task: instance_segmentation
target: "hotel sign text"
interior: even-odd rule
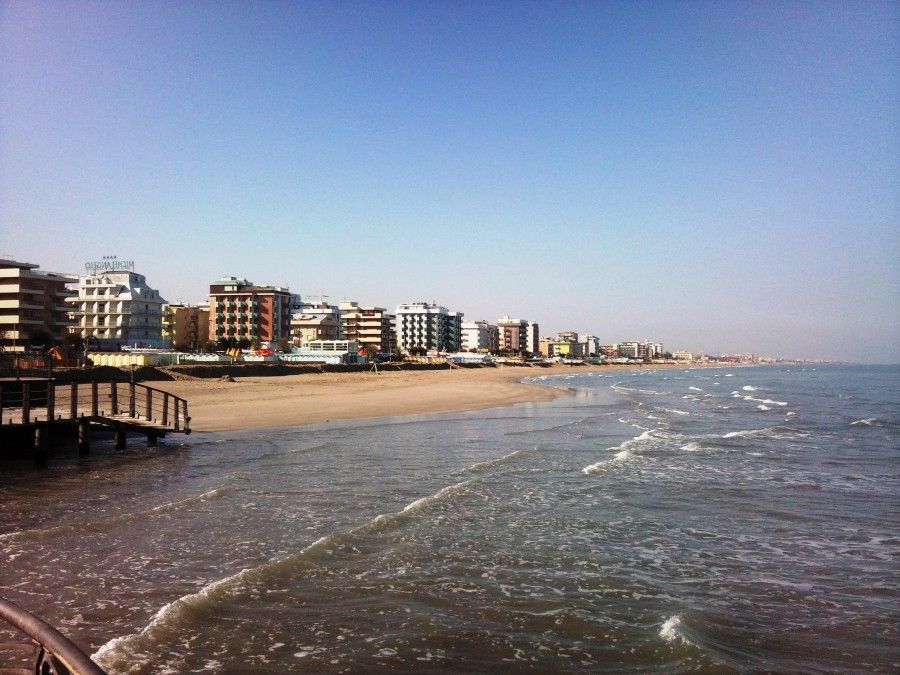
[[[109,271],[134,271],[134,260],[119,260],[114,256],[103,256],[102,260],[86,262],[84,267],[88,273],[96,274]]]

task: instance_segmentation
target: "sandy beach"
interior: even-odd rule
[[[192,430],[209,431],[301,425],[328,421],[426,413],[453,412],[509,405],[522,402],[551,400],[565,390],[521,383],[523,377],[572,371],[566,368],[554,369],[493,368],[422,371],[389,371],[378,373],[351,373],[305,374],[274,377],[237,377],[233,383],[214,380],[188,380],[154,383],[155,387],[188,399]]]
[[[154,383],[154,386],[187,399],[194,431],[210,431],[302,425],[328,421],[414,414],[467,411],[527,402],[547,401],[565,393],[565,389],[520,382],[525,378],[545,375],[582,373],[597,369],[609,372],[610,366],[556,366],[545,368],[510,367],[420,371],[384,371],[380,373],[339,373],[290,375],[277,377],[238,377],[233,383],[214,380],[184,380]]]

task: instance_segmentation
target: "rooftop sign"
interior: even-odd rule
[[[95,261],[90,261],[85,263],[85,268],[88,273],[95,274],[111,271],[134,271],[134,260],[118,260],[116,256],[103,256],[101,260]]]

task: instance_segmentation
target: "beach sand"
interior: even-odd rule
[[[233,383],[214,380],[184,380],[152,383],[154,387],[181,396],[188,401],[192,430],[209,431],[303,425],[327,421],[428,413],[455,412],[510,405],[523,402],[547,401],[559,396],[566,389],[521,383],[523,378],[550,374],[588,372],[592,367],[527,368],[517,367],[414,371],[384,371],[380,373],[336,373],[291,375],[275,377],[237,377]]]
[[[153,383],[154,387],[177,395],[188,400],[192,430],[210,431],[302,425],[329,421],[430,413],[456,412],[551,400],[565,393],[567,388],[521,383],[521,379],[545,375],[574,374],[595,371],[634,370],[635,366],[557,366],[542,368],[536,367],[470,368],[418,371],[383,371],[379,373],[340,373],[306,374],[269,377],[237,377],[234,382],[195,379]],[[680,367],[685,366],[645,365],[639,368]]]

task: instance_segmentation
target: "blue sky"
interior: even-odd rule
[[[290,287],[293,291],[386,306],[413,300],[435,300],[472,318],[496,319],[504,313],[540,322],[544,333],[573,328],[612,341],[629,338],[662,340],[667,348],[895,362],[900,339],[900,256],[898,144],[900,4],[879,2],[753,3],[376,2],[22,3],[0,5],[0,253],[37,263],[47,270],[78,272],[86,261],[112,254],[131,260],[169,300],[199,301],[222,273]]]

